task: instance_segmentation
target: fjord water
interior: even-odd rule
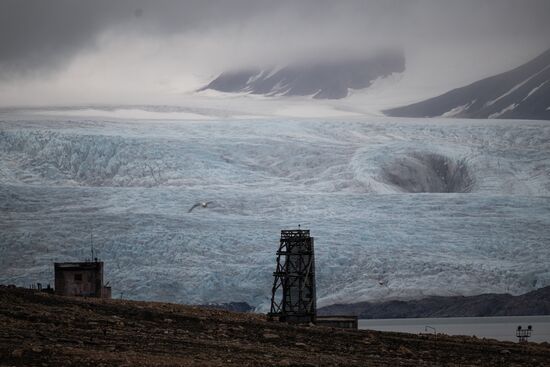
[[[532,342],[550,342],[550,316],[513,316],[509,317],[470,317],[448,318],[422,318],[400,319],[365,319],[359,320],[359,328],[382,331],[391,331],[418,334],[423,333],[434,334],[434,328],[436,333],[441,333],[451,335],[457,335],[474,336],[481,338],[495,339],[505,341],[518,341],[516,334],[517,327],[520,326],[524,329],[531,325],[533,329],[532,335],[528,340]]]
[[[3,114],[0,131],[0,283],[24,285],[38,281],[53,282],[53,261],[78,261],[90,256],[90,232],[98,255],[106,264],[106,275],[116,297],[188,303],[245,301],[263,311],[268,306],[280,230],[301,225],[315,236],[318,305],[434,295],[470,295],[489,292],[519,294],[550,284],[550,122],[538,121],[415,119],[372,118],[359,120],[266,119],[166,120]],[[208,207],[187,211],[198,201],[213,201]]]

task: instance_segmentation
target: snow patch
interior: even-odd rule
[[[529,92],[525,98],[523,98],[521,102],[525,101],[528,98],[543,86],[549,81],[545,81],[538,86],[534,88]]]
[[[548,65],[541,70],[531,76],[523,81],[512,88],[507,92],[498,97],[497,98],[486,103],[485,106],[490,106],[492,105],[503,98],[509,95],[524,85],[532,79],[550,67],[550,65]]]
[[[512,104],[504,108],[500,111],[492,114],[488,116],[488,119],[494,119],[499,117],[505,113],[512,110],[516,108],[519,104],[515,103]]]
[[[275,84],[269,93],[266,94],[269,96],[281,96],[285,94],[290,88],[285,80],[281,80]]]
[[[460,106],[458,106],[442,114],[440,117],[451,117],[456,116],[469,109],[470,106],[474,104],[477,100],[475,98],[474,100],[470,102]]]
[[[266,71],[263,70],[257,73],[257,74],[252,76],[248,79],[246,84],[249,84],[255,81],[260,78],[262,78]]]
[[[273,68],[266,74],[268,75],[265,75],[264,79],[268,79],[275,75],[278,72],[283,69],[283,66],[278,66]]]

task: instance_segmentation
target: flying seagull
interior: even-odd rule
[[[210,201],[207,201],[209,202],[200,202],[195,204],[189,209],[188,213],[190,213],[197,207],[207,208],[208,205],[214,202]]]

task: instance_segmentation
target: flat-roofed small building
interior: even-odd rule
[[[104,285],[103,278],[103,271],[104,263],[99,261],[91,262],[76,262],[54,263],[55,273],[55,294],[66,296],[77,296],[103,298],[111,298],[111,288]]]
[[[340,328],[353,329],[358,330],[358,316],[351,316],[347,315],[345,316],[317,316],[315,324],[321,326]]]

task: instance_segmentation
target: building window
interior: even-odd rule
[[[77,281],[82,281],[82,274],[75,274],[74,276],[74,280]]]

